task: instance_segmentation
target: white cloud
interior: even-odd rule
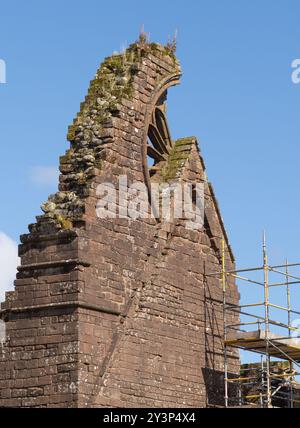
[[[10,291],[14,290],[13,285],[16,275],[16,269],[19,264],[18,251],[18,247],[16,243],[4,233],[0,231],[0,302],[4,301],[5,293],[6,291]]]
[[[32,167],[30,173],[31,179],[32,181],[35,185],[44,187],[45,186],[57,186],[58,182],[59,174],[57,167],[41,166],[35,166],[37,167]]]

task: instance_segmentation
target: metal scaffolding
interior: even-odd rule
[[[222,272],[213,273],[208,276],[220,278],[223,290],[224,332],[225,407],[248,406],[267,408],[282,407],[300,407],[300,401],[294,394],[299,385],[296,380],[300,373],[300,331],[300,327],[293,325],[293,316],[300,318],[300,313],[292,308],[291,287],[295,285],[300,285],[300,277],[290,273],[292,268],[300,268],[300,263],[291,264],[287,261],[283,266],[270,266],[267,252],[266,239],[264,234],[263,245],[263,263],[261,267],[230,271],[226,271],[226,256],[225,241],[222,245]],[[232,278],[241,285],[246,285],[260,288],[263,297],[261,302],[238,305],[228,302],[228,282]],[[229,374],[229,359],[233,348],[261,355],[261,363],[244,367],[239,375]],[[279,305],[272,303],[271,294],[272,290],[281,290],[285,289],[286,306]],[[271,317],[271,312],[276,310],[286,315],[286,322],[278,318]],[[271,276],[276,278],[276,282],[271,281]],[[254,275],[261,275],[261,279],[257,279]]]

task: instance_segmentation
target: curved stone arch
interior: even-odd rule
[[[86,209],[88,196],[98,174],[104,175],[113,169],[124,169],[124,174],[140,169],[140,173],[136,180],[145,182],[150,194],[151,185],[147,162],[147,138],[152,112],[161,96],[171,87],[179,84],[181,73],[180,65],[170,47],[141,41],[132,45],[123,53],[106,58],[100,67],[90,84],[87,95],[73,123],[69,128],[68,137],[71,147],[60,160],[61,179],[58,192],[50,196],[47,202],[42,205],[43,215],[39,217],[37,223],[32,226],[33,231],[39,233],[51,226],[54,232],[61,229],[71,229],[84,223],[83,218]]]
[[[151,182],[148,165],[147,141],[148,139],[149,129],[153,112],[156,107],[158,102],[165,93],[167,94],[168,90],[172,87],[176,86],[180,84],[181,73],[174,73],[173,75],[169,76],[162,80],[154,92],[153,91],[152,97],[147,109],[145,121],[145,128],[142,147],[142,158],[145,181],[150,195],[151,189]]]

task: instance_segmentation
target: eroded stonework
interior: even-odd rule
[[[149,129],[153,121],[153,110],[164,102],[168,89],[179,83],[181,72],[172,48],[148,43],[142,38],[123,54],[106,59],[92,82],[86,99],[68,134],[71,147],[60,161],[60,175],[59,191],[42,206],[44,212],[30,228],[30,233],[21,237],[20,253],[21,263],[15,283],[15,292],[7,293],[6,302],[1,305],[1,317],[6,323],[7,340],[0,348],[0,407],[202,407],[224,405],[223,321],[222,288],[218,278],[207,277],[204,273],[220,271],[221,243],[225,239],[228,268],[234,268],[234,261],[212,187],[207,181],[204,163],[195,137],[185,138],[172,143],[170,153],[152,153],[156,161],[151,171],[147,163]],[[119,175],[127,175],[128,181],[146,183],[150,189],[152,180],[170,182],[205,183],[205,224],[202,230],[188,231],[183,220],[167,222],[160,220],[99,219],[96,215],[97,185],[109,181],[117,186]],[[233,350],[229,363],[229,369],[233,374],[239,371],[239,358]],[[239,298],[236,286],[232,283],[228,288],[228,302],[237,303]]]

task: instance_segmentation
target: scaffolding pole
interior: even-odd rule
[[[292,317],[291,296],[290,280],[289,269],[289,263],[287,258],[286,261],[286,274],[287,294],[287,301],[288,317],[289,335],[290,339],[292,335],[292,328],[291,330],[292,324]],[[294,389],[292,384],[291,382],[289,387],[290,391],[290,408],[294,408]],[[294,367],[292,362],[290,362],[290,367],[292,373]]]
[[[225,242],[226,241],[222,240],[222,276],[221,281],[222,279],[223,299],[223,304],[224,326],[224,365],[225,387],[225,407],[228,408],[229,404],[229,393],[228,372],[228,365],[227,342],[227,308],[226,310],[227,303],[226,294],[227,290],[226,283],[226,261],[225,246]]]
[[[263,239],[263,255],[264,277],[264,290],[265,302],[264,300],[265,306],[265,325],[266,347],[266,373],[267,395],[267,403],[266,401],[267,408],[271,408],[272,404],[271,380],[270,375],[270,349],[269,351],[270,327],[269,321],[270,317],[269,298],[269,271],[267,250],[266,241],[266,235],[264,232]]]

